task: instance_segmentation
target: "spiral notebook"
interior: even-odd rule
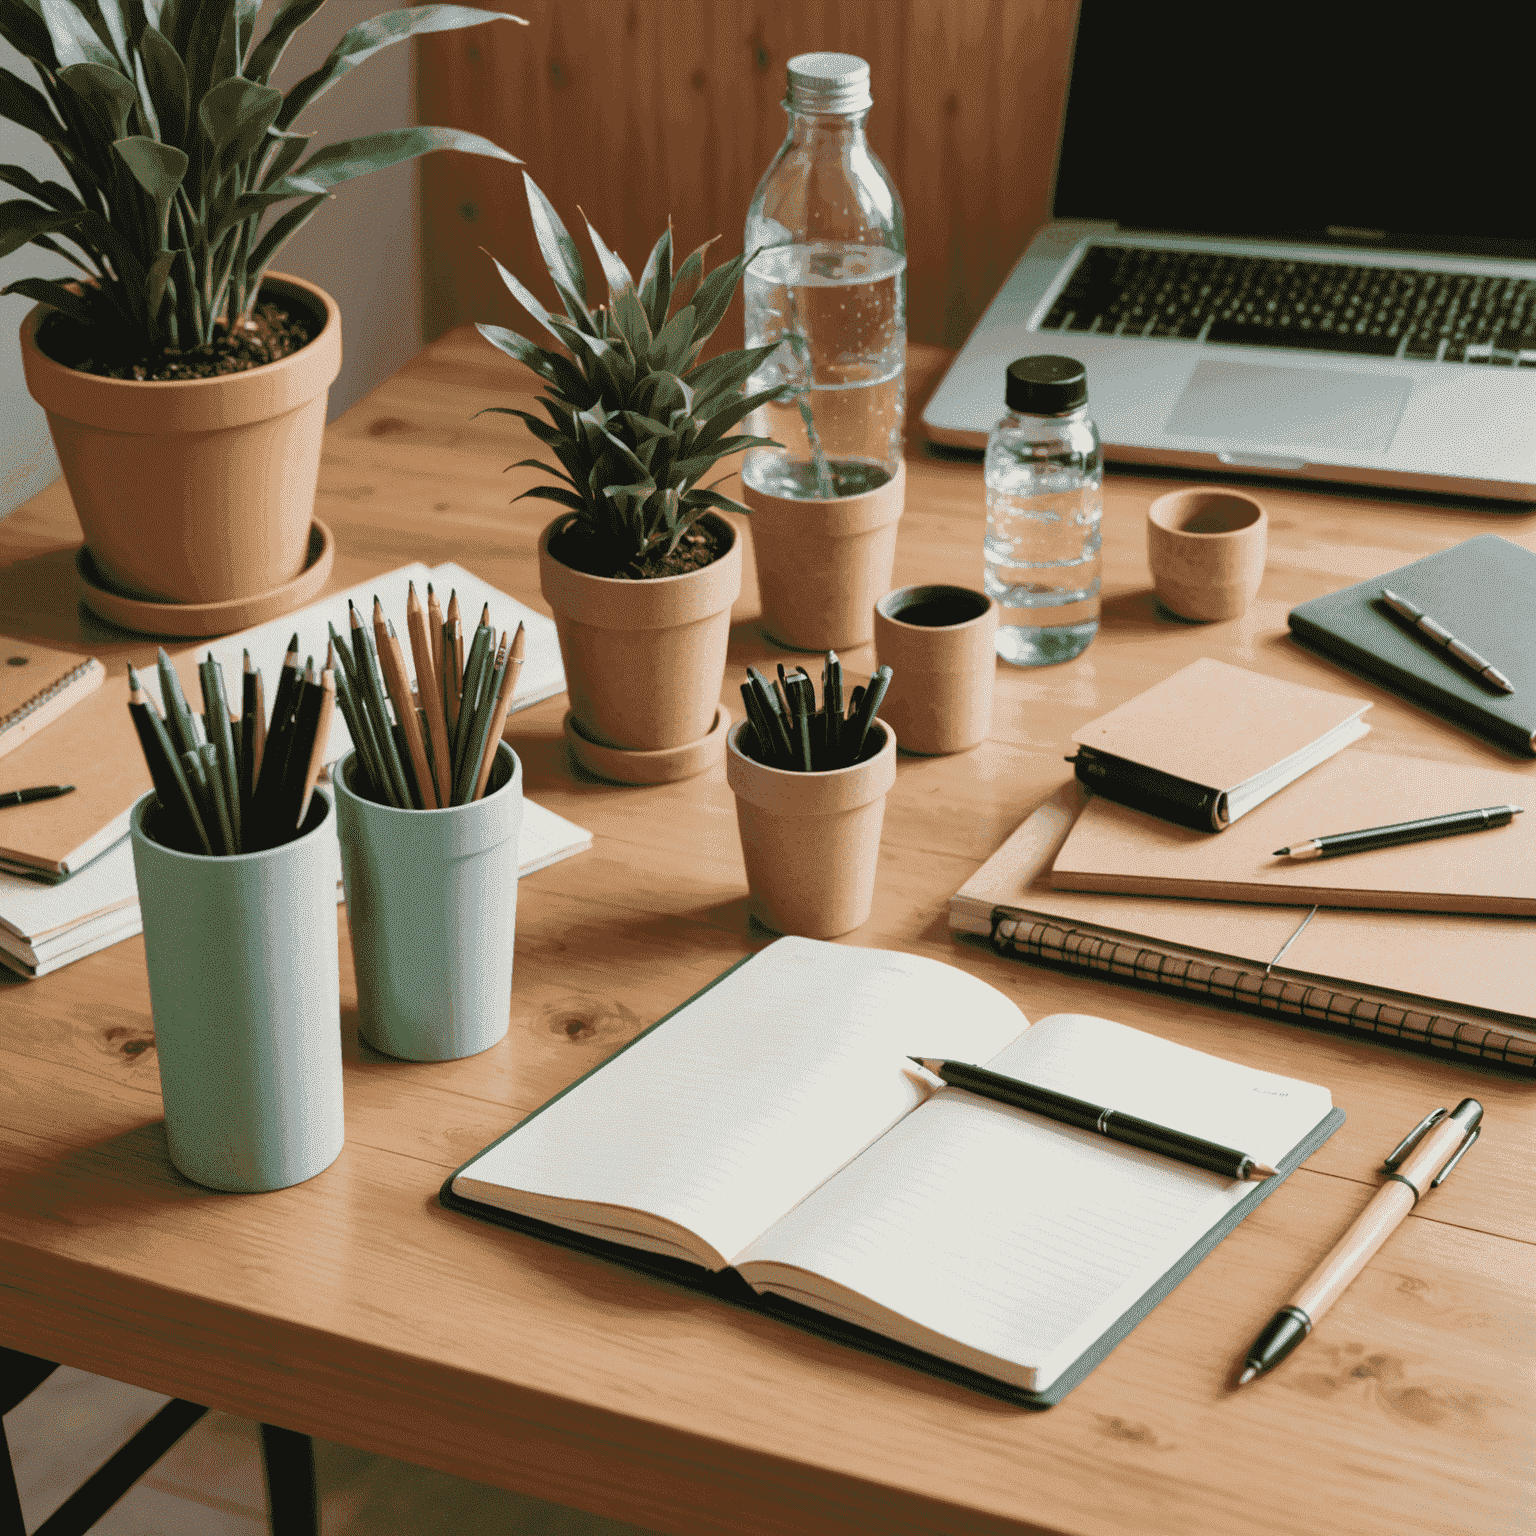
[[[97,659],[29,643],[0,638],[0,758],[16,749],[101,686],[106,673]],[[0,788],[20,788],[29,786],[6,782]]]

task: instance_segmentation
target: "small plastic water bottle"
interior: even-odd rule
[[[1101,574],[1102,452],[1098,430],[1087,414],[1086,371],[1081,363],[1061,356],[1039,355],[1017,359],[1006,370],[1005,396],[1007,411],[990,432],[985,458],[987,525],[985,540],[985,589],[1000,607],[996,653],[1014,665],[1030,666],[1060,663],[1078,655],[1095,636],[1099,624]]]

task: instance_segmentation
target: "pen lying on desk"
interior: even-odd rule
[[[1510,804],[1447,814],[1408,822],[1321,836],[1274,851],[1274,856],[1301,859],[1332,856],[1400,845],[1508,825],[1524,808]]]
[[[1443,1107],[1430,1113],[1383,1162],[1389,1177],[1347,1231],[1284,1307],[1278,1312],[1248,1350],[1235,1384],[1240,1387],[1278,1364],[1311,1332],[1312,1328],[1422,1197],[1442,1183],[1479,1135],[1483,1108],[1477,1100],[1467,1097],[1448,1116]]]
[[[56,798],[73,791],[74,785],[50,785],[30,787],[12,791],[0,792],[0,807],[16,806]]]
[[[1257,1180],[1273,1177],[1277,1171],[1240,1151],[1164,1126],[972,1065],[929,1058],[908,1057],[948,1085],[1088,1131],[1093,1131],[1117,1142],[1151,1152],[1234,1179]]]

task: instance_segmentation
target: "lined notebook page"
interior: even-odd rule
[[[1036,1390],[1047,1385],[1230,1208],[1255,1188],[946,1088],[744,1252],[736,1265],[750,1282],[833,1312]],[[1299,1141],[1330,1109],[1327,1091],[1235,1066],[1104,1020],[1058,1015],[1041,1022],[990,1062],[993,1068],[1111,1104],[1151,1111],[1154,1091],[1170,1120],[1215,1139],[1259,1140],[1250,1150],[1274,1160]],[[1230,1096],[1249,1086],[1264,1089],[1239,1109],[1197,1096],[1199,1082]]]
[[[698,1235],[724,1263],[922,1101],[928,1089],[906,1057],[932,1045],[953,1055],[985,1059],[1023,1031],[1027,1021],[1004,994],[951,966],[909,955],[783,937],[481,1156],[455,1178],[454,1191],[470,1198],[559,1220],[547,1201],[584,1202],[574,1217],[603,1218],[591,1205],[648,1212]]]

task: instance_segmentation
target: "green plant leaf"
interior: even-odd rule
[[[589,509],[587,504],[577,492],[556,486],[538,486],[528,490],[513,498],[513,503],[528,498],[549,500],[578,513],[584,513]]]
[[[120,67],[128,62],[130,55],[123,15],[116,0],[93,0],[92,8],[99,19],[106,34],[104,38]],[[88,20],[96,19],[88,15]],[[98,38],[102,33],[98,29]]]
[[[37,6],[18,0],[0,0],[0,35],[25,58],[38,61],[51,71],[56,71],[57,61],[48,29]]]
[[[658,240],[648,258],[640,279],[640,298],[647,311],[653,333],[659,333],[667,323],[672,291],[671,257],[672,253],[672,232],[669,218],[667,229]]]
[[[165,298],[169,278],[174,263],[183,252],[176,250],[166,250],[158,254],[150,267],[146,292],[147,312],[152,324],[157,320]]]
[[[551,324],[550,314],[534,295],[498,260],[485,251],[493,262],[505,286],[522,308],[543,327],[557,343],[564,344],[563,339]]]
[[[700,510],[713,509],[737,512],[750,515],[750,509],[739,502],[711,489],[696,487],[682,492],[680,499],[683,505]]]
[[[267,267],[285,243],[328,199],[328,194],[321,193],[310,197],[285,213],[268,228],[246,262],[246,275],[247,291],[253,298],[259,293],[260,281]]]
[[[282,104],[282,94],[273,88],[233,76],[213,86],[198,104],[198,121],[222,169],[245,160],[255,153]]]
[[[56,63],[56,72],[61,73],[69,67],[88,63],[113,68],[118,64],[110,49],[105,46],[85,15],[68,0],[38,0],[35,10],[41,17],[47,29]]]
[[[576,483],[569,475],[539,460],[531,459],[523,459],[505,467],[503,473],[515,468],[534,468],[553,475],[574,487]]]
[[[565,361],[539,347],[519,334],[500,326],[477,322],[476,328],[485,339],[512,358],[528,367],[542,378],[559,388],[560,380],[557,363]]]
[[[182,60],[165,36],[152,25],[145,28],[140,41],[140,57],[150,98],[158,119],[161,136],[166,142],[185,147],[190,106],[189,86]]]
[[[679,373],[692,345],[692,335],[695,316],[692,305],[680,309],[656,334],[647,354],[646,361],[648,367],[674,374]]]
[[[288,91],[278,126],[288,128],[305,106],[329,89],[335,82],[381,48],[421,35],[472,26],[503,19],[527,26],[525,19],[516,16],[455,5],[430,5],[386,13],[350,29],[319,68],[297,83]]]
[[[648,318],[633,287],[619,289],[613,308],[614,316],[632,357],[637,364],[643,364],[648,355],[653,338]]]
[[[262,190],[268,190],[290,172],[305,152],[308,142],[314,135],[286,133],[275,128],[268,128],[267,139],[278,146],[264,172],[261,185]],[[266,154],[269,149],[263,148],[262,155]]]
[[[562,434],[559,429],[526,411],[508,407],[486,407],[474,413],[475,417],[489,413],[510,415],[521,419],[540,442],[549,445],[559,440]]]
[[[84,304],[81,299],[57,282],[39,278],[23,278],[0,288],[0,296],[16,293],[53,307],[86,327],[92,327],[101,317]]]
[[[8,70],[0,69],[0,114],[49,142],[63,138],[65,130],[54,114],[45,95]]]
[[[326,146],[300,164],[294,174],[273,186],[272,191],[298,179],[329,188],[348,180],[430,152],[446,149],[478,154],[516,164],[521,163],[517,158],[479,135],[451,128],[420,126],[380,132]]]
[[[723,354],[700,365],[684,375],[684,381],[694,388],[697,402],[701,411],[705,410],[705,403],[717,393],[738,388],[777,350],[780,343],[776,341],[759,347]]]
[[[577,246],[548,199],[525,170],[523,178],[533,226],[542,257],[570,318],[591,334],[593,330],[592,317],[587,307],[588,300],[584,269]]]
[[[694,298],[693,305],[696,313],[693,340],[697,344],[701,344],[711,335],[725,315],[738,282],[747,264],[744,258],[738,256],[716,268],[702,281]]]
[[[243,73],[245,77],[263,84],[269,83],[271,74],[296,31],[319,10],[325,0],[284,0],[263,38],[248,55]]]
[[[716,236],[697,247],[677,270],[673,280],[673,303],[685,304],[691,301],[704,273],[704,264],[708,250],[720,237]]]
[[[179,43],[172,37],[182,55],[188,77],[191,100],[199,103],[220,80],[216,67],[219,46],[230,12],[230,0],[192,0],[191,13],[187,18],[185,43]]]
[[[738,399],[734,403],[713,416],[704,425],[694,446],[696,453],[702,453],[718,442],[728,431],[761,405],[780,399],[784,386],[775,386]]]
[[[22,167],[13,165],[0,165],[0,181],[10,185],[59,212],[80,211],[84,206],[75,194],[60,184],[52,181],[42,182]]]
[[[0,257],[8,256],[40,235],[60,233],[73,235],[86,216],[79,212],[59,212],[26,199],[14,199],[0,203]]]
[[[106,130],[98,146],[101,153],[106,154],[106,145],[113,140],[127,136],[129,116],[138,101],[135,85],[115,67],[92,62],[75,64],[63,69],[58,77],[87,113],[104,125]]]
[[[143,136],[135,136],[115,141],[113,150],[152,200],[155,211],[155,231],[158,245],[166,244],[169,207],[176,191],[181,184],[189,163],[187,155],[180,149]]]
[[[258,219],[269,207],[305,194],[305,188],[297,191],[272,192],[268,191],[240,194],[229,198],[214,209],[210,216],[207,238],[210,245],[216,244],[225,232],[248,219]],[[311,197],[317,192],[327,196],[320,188],[308,188],[307,192]]]
[[[616,308],[619,295],[625,291],[634,289],[634,279],[623,261],[610,250],[590,222],[583,214],[589,236],[596,252],[608,286],[610,303]],[[649,329],[647,325],[647,339],[649,339]]]

